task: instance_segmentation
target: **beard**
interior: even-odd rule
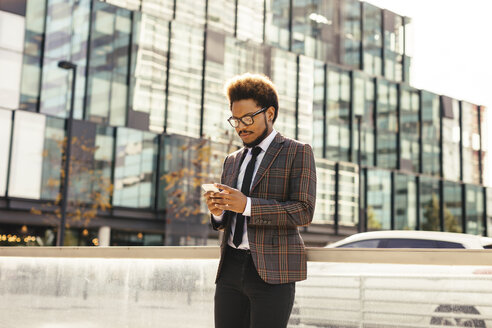
[[[249,143],[242,142],[245,147],[252,148],[256,146],[264,140],[268,135],[268,126],[266,126],[262,134],[256,138],[256,139]]]

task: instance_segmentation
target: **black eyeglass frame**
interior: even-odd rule
[[[237,128],[239,126],[239,122],[243,123],[245,126],[249,126],[255,123],[253,117],[265,111],[270,107],[268,106],[269,107],[264,107],[257,111],[251,114],[247,114],[241,117],[242,118],[237,118],[232,116],[227,120],[229,123],[233,128]],[[249,117],[251,119],[251,123],[249,123],[249,124],[243,121],[243,117],[244,119],[245,117]],[[238,123],[235,125],[232,123],[234,122]]]

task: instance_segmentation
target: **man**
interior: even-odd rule
[[[306,279],[306,256],[303,242],[297,227],[309,225],[312,220],[315,205],[316,179],[314,156],[310,146],[282,136],[272,128],[278,113],[278,96],[273,84],[266,76],[246,74],[235,78],[226,84],[226,92],[232,114],[228,121],[242,140],[245,147],[227,156],[225,160],[220,184],[214,184],[222,191],[205,193],[208,207],[212,215],[211,220],[214,229],[225,231],[221,249],[221,257],[216,282],[215,305],[215,328],[232,328],[243,327],[264,328],[286,327],[293,306],[295,294],[295,282]]]

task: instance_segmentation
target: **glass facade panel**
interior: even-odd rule
[[[0,79],[0,108],[15,109],[19,107],[19,100],[21,77],[22,61],[23,57],[21,53],[10,51],[5,51],[0,49],[0,71],[3,77],[8,76],[9,78]]]
[[[340,13],[341,11],[341,19],[340,27],[341,33],[340,37],[342,45],[340,50],[341,52],[341,56],[340,60],[342,63],[355,68],[359,68],[361,63],[361,57],[360,55],[362,38],[361,31],[361,2],[357,0],[346,0],[337,3],[341,6]]]
[[[77,74],[74,107],[74,118],[81,119],[83,115],[84,105],[84,96],[86,73],[87,48],[91,0],[84,0],[75,2],[71,0],[48,0],[43,63],[41,81],[40,112],[63,118],[68,117],[71,99],[72,71],[59,68],[57,64],[61,60],[68,60],[77,65],[76,74]],[[95,10],[100,6],[109,6],[95,1]],[[24,75],[25,79],[29,79],[29,76]]]
[[[364,1],[363,6],[363,21],[364,19],[363,42],[364,48],[363,61],[364,71],[372,75],[382,75],[382,53],[383,49],[382,26],[382,10]]]
[[[444,215],[444,231],[451,232],[456,232],[460,233],[463,232],[463,215],[462,192],[462,186],[460,183],[448,181],[443,181],[443,193]]]
[[[0,48],[4,50],[8,50],[20,53],[23,52],[24,42],[24,37],[25,17],[3,11],[0,11]],[[9,33],[9,31],[15,31],[15,33]]]
[[[339,15],[338,1],[334,0],[325,0],[321,1],[315,0],[311,1],[299,0],[294,0],[292,12],[293,13],[292,26],[292,51],[301,54],[324,61],[339,62],[339,49],[337,39],[339,31],[338,29]]]
[[[416,172],[420,172],[420,149],[419,140],[420,133],[419,110],[420,98],[418,90],[406,87],[401,85],[400,102],[400,169]]]
[[[466,207],[465,205],[466,213],[465,217],[466,219],[466,233],[471,234],[479,235],[483,235],[485,227],[483,223],[484,215],[484,195],[482,186],[470,185],[465,185]]]
[[[299,61],[298,104],[298,123],[297,121],[298,131],[297,140],[302,141],[300,142],[311,144],[313,139],[313,133],[312,129],[313,119],[314,83],[314,60],[308,57],[300,56]]]
[[[206,5],[206,0],[180,0],[175,2],[176,9],[175,16],[176,20],[183,23],[200,27],[204,28],[203,27],[205,23]]]
[[[480,171],[479,167],[480,153],[480,134],[478,113],[479,107],[463,101],[462,104],[461,114],[462,120],[461,134],[462,138],[462,170],[463,174],[462,178],[463,182],[480,184]]]
[[[488,141],[490,133],[488,131],[488,127],[492,127],[492,125],[487,119],[488,111],[486,107],[480,105],[479,110],[480,123],[479,121],[480,129],[480,138],[481,144],[480,153],[481,165],[479,175],[481,179],[481,183],[488,186],[490,180],[490,184],[492,184],[492,180],[489,179],[489,177],[492,173],[492,168],[491,155],[488,150],[489,150],[489,144],[492,140]]]
[[[276,130],[288,137],[295,138],[296,128],[296,104],[297,82],[297,57],[295,54],[279,49],[272,49],[271,56],[271,78],[277,89],[279,100],[279,113],[275,123]]]
[[[357,227],[359,220],[358,202],[359,196],[358,167],[354,165],[340,163],[338,173],[338,184],[339,188],[338,193],[338,220],[339,226]]]
[[[28,1],[26,9],[25,39],[24,46],[24,57],[23,61],[20,96],[20,101],[19,108],[32,111],[36,111],[38,105],[41,74],[41,54],[43,45],[45,28],[46,2],[32,1]]]
[[[191,238],[206,240],[208,232],[209,220],[208,210],[203,201],[201,187],[202,183],[220,182],[220,177],[210,175],[211,166],[214,166],[215,173],[220,172],[222,165],[215,167],[218,161],[223,161],[225,157],[223,146],[215,145],[213,157],[210,141],[175,135],[166,135],[163,139],[161,151],[164,159],[161,163],[161,176],[159,180],[159,209],[166,209],[166,245],[187,245],[181,240]],[[221,159],[217,160],[220,155]]]
[[[391,172],[388,171],[368,169],[367,172],[367,187],[366,194],[367,192],[366,204],[367,230],[387,230],[391,228],[391,195],[392,191],[391,184]]]
[[[201,99],[202,95],[202,77],[203,61],[204,35],[203,28],[195,28],[179,22],[174,21],[171,26],[171,36],[169,85],[167,110],[166,133],[176,133],[198,137],[200,132]]]
[[[173,19],[174,11],[174,0],[141,0],[141,10],[143,13],[155,16],[159,18],[159,21],[163,20],[170,21]]]
[[[140,4],[141,4],[141,0],[101,0],[109,4],[123,8],[134,11],[139,10]]]
[[[384,9],[384,35],[385,67],[385,77],[394,81],[403,81],[403,66],[404,44],[404,26],[403,17],[402,17]]]
[[[361,164],[370,166],[374,165],[375,157],[375,153],[374,149],[375,145],[375,125],[374,121],[375,109],[375,80],[357,72],[354,72],[353,91],[353,109],[355,115],[362,115],[361,122]],[[358,141],[358,124],[356,119],[354,117],[353,142],[353,147],[354,151],[352,155],[353,162],[357,161]]]
[[[12,116],[12,111],[6,110],[0,110],[0,197],[4,197],[6,195],[7,179],[8,164],[11,140]]]
[[[311,145],[316,158],[324,158],[325,129],[325,94],[326,96],[325,87],[325,81],[326,75],[324,62],[315,61],[314,66],[314,72],[313,74],[314,78],[313,101],[313,123],[312,130],[313,138],[311,142]]]
[[[208,13],[207,17],[208,21],[208,28],[215,30],[220,31],[227,35],[233,35],[235,26],[235,18],[236,0],[208,0]]]
[[[420,203],[419,210],[420,208],[420,230],[433,231],[441,231],[440,214],[440,191],[439,180],[428,177],[421,176],[419,181]]]
[[[328,67],[327,74],[327,92],[326,115],[326,128],[327,132],[326,139],[326,158],[330,160],[339,161],[349,161],[350,157],[350,130],[351,82],[350,72],[340,69],[332,67]]]
[[[118,128],[117,133],[115,166],[114,179],[114,185],[113,206],[140,208],[153,208],[155,201],[155,188],[157,156],[158,149],[157,144],[157,137],[155,134],[126,128]]]
[[[273,46],[286,50],[288,50],[290,46],[290,0],[266,0],[265,34],[266,43]]]
[[[417,212],[418,208],[417,199],[417,185],[415,176],[397,173],[394,176],[395,181],[394,185],[395,189],[394,195],[395,207],[395,230],[417,230]]]
[[[169,23],[159,18],[146,14],[138,15],[134,27],[131,70],[132,92],[130,103],[133,111],[144,113],[144,117],[148,117],[148,130],[158,133],[162,133],[164,129],[165,105],[167,74],[168,47],[169,35]]]
[[[440,123],[440,108],[439,97],[435,94],[426,91],[422,91],[421,94],[422,110],[421,108],[422,124],[422,173],[435,176],[440,176],[441,173],[440,158],[441,151],[440,146],[441,142]]]
[[[65,135],[64,128],[64,120],[22,111],[16,111],[15,116],[12,147],[12,152],[9,191],[9,196],[23,198],[53,200],[57,198],[60,188],[60,174],[62,166],[62,147]]]
[[[460,129],[459,118],[460,112],[458,100],[441,97],[444,107],[451,106],[450,110],[445,111],[446,115],[442,119],[443,131],[442,140],[443,164],[444,162],[443,169],[444,178],[448,180],[459,181],[460,179],[460,138],[461,134]],[[446,99],[450,99],[449,103]]]
[[[335,162],[322,159],[317,159],[316,162],[317,187],[316,198],[316,203],[314,215],[312,223],[317,224],[334,224],[335,220],[335,211],[336,195],[335,191],[336,179]]]
[[[238,39],[243,40],[249,40],[254,41],[259,43],[263,42],[264,5],[265,0],[237,0],[237,26],[236,35]]]
[[[393,169],[396,168],[397,162],[397,134],[399,127],[398,128],[397,109],[397,102],[398,90],[396,84],[383,80],[378,80],[377,116],[377,166],[380,167]]]
[[[110,201],[112,194],[112,184],[111,179],[113,163],[114,133],[114,128],[105,126],[97,126],[93,123],[85,121],[75,121],[73,126],[74,134],[74,139],[72,143],[71,167],[71,171],[69,191],[69,199],[77,208],[81,208],[88,213],[87,204],[103,211],[111,206]]]
[[[132,26],[130,11],[95,1],[94,6],[95,10],[93,14],[91,45],[91,52],[89,72],[89,79],[87,93],[87,118],[93,122],[118,126],[122,126],[126,124],[128,89],[127,85],[131,34]]]

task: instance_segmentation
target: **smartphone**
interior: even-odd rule
[[[220,190],[213,184],[202,184],[202,189],[206,191],[206,192],[211,191],[216,192],[220,192]]]

